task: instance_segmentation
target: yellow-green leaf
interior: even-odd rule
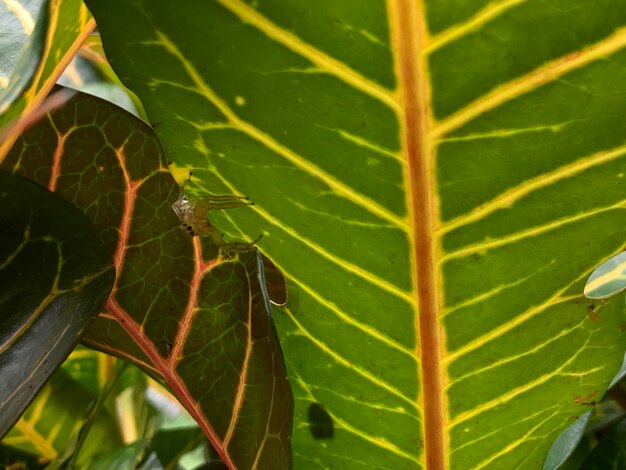
[[[247,194],[256,205],[248,212],[223,214],[214,221],[231,239],[252,239],[264,233],[260,248],[286,276],[291,299],[276,318],[296,400],[293,446],[295,468],[539,468],[554,438],[601,397],[621,362],[624,348],[623,302],[591,303],[582,296],[585,280],[595,266],[623,248],[626,235],[626,126],[626,0],[538,0],[414,1],[188,0],[184,7],[167,1],[87,1],[99,25],[106,54],[122,82],[138,95],[177,167],[192,171],[199,184],[188,188],[197,194]]]
[[[4,91],[0,95],[0,162],[2,160],[22,131],[33,119],[31,114],[44,100],[65,68],[77,52],[83,42],[96,25],[82,0],[51,0],[44,3],[29,43],[22,53],[23,58],[16,68]],[[11,16],[6,16],[1,19],[0,25],[3,29],[16,20]]]

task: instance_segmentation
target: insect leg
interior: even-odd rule
[[[202,198],[203,203],[207,206],[208,209],[225,209],[238,207],[252,205],[255,203],[249,202],[249,198],[241,196],[218,195],[214,196],[206,196]]]

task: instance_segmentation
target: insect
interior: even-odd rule
[[[251,205],[255,203],[249,202],[249,198],[241,196],[219,195],[206,196],[202,199],[192,200],[184,193],[184,184],[181,188],[179,197],[171,206],[178,217],[183,228],[191,237],[197,236],[206,237],[210,237],[222,251],[229,252],[239,252],[252,250],[259,237],[250,243],[225,243],[221,232],[209,222],[208,213],[210,209],[225,209]]]

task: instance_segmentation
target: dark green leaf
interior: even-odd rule
[[[83,332],[99,312],[108,297],[115,275],[111,261],[89,221],[81,211],[58,196],[26,179],[0,171],[0,381],[0,436],[4,435],[18,418],[39,389],[73,349]]]
[[[215,258],[215,247],[207,239],[191,238],[182,230],[171,205],[179,196],[179,188],[169,172],[161,146],[152,128],[129,113],[92,96],[78,94],[72,100],[22,135],[3,163],[5,167],[36,180],[84,209],[93,222],[115,262],[118,274],[115,286],[103,312],[83,339],[86,344],[130,360],[168,387],[192,415],[223,458],[246,468],[256,461],[272,461],[280,468],[289,466],[292,398],[281,354],[270,315],[267,292],[261,282],[262,261],[256,250],[231,258]]]
[[[618,470],[626,468],[626,420],[623,420],[612,428],[607,434],[602,437],[597,445],[581,466],[581,470]]]
[[[181,456],[191,451],[206,440],[200,429],[195,428],[175,428],[159,430],[153,437],[151,441],[151,448],[155,453],[164,470],[174,470]]]

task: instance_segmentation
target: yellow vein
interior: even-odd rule
[[[524,239],[542,234],[593,216],[607,212],[626,208],[626,198],[613,205],[599,208],[567,217],[562,218],[546,224],[530,228],[499,238],[489,240],[471,245],[445,255],[440,261],[442,263],[454,259],[466,257],[475,253],[485,252],[499,247],[511,244]]]
[[[406,347],[395,340],[383,334],[374,328],[355,319],[351,316],[344,312],[334,303],[326,299],[317,293],[316,290],[297,278],[282,265],[273,259],[272,261],[275,265],[290,281],[297,285],[314,300],[333,313],[344,322],[351,325],[375,339],[397,350],[415,360],[418,360],[414,350]],[[246,235],[229,216],[226,214],[224,215],[235,228],[243,235]]]
[[[586,284],[584,294],[588,294],[601,287],[612,282],[625,279],[626,269],[626,261],[623,261],[618,264],[612,267],[611,270],[594,278],[594,279]],[[618,253],[621,253],[624,249],[620,249]],[[601,298],[606,298],[602,296]]]
[[[465,442],[461,446],[457,447],[451,451],[451,454],[470,446],[475,445],[486,439],[491,439],[495,435],[504,431],[514,426],[517,426],[522,423],[532,420],[546,412],[555,410],[561,407],[558,405],[554,405],[548,408],[540,410],[533,414],[527,416],[523,419],[507,423],[506,425],[492,430],[488,433],[482,434],[478,437],[469,441]]]
[[[30,239],[30,225],[32,221],[31,217],[29,217],[28,224],[24,229],[24,234],[23,239],[15,249],[13,252],[7,255],[5,254],[5,258],[4,262],[0,263],[0,271],[10,265],[13,261],[21,252],[28,243]],[[17,173],[15,167],[13,173]]]
[[[560,299],[562,294],[564,293],[574,285],[584,279],[588,276],[588,272],[585,272],[568,285],[558,291],[551,297],[541,304],[537,306],[532,307],[513,319],[494,329],[483,335],[476,338],[457,350],[449,354],[445,359],[446,362],[451,362],[460,357],[468,353],[485,345],[489,342],[498,338],[534,317],[542,313],[554,304],[555,300]]]
[[[459,23],[436,35],[425,45],[424,52],[428,54],[433,52],[443,46],[479,29],[485,24],[503,13],[509,9],[519,4],[526,2],[528,0],[505,0],[503,1],[490,3],[484,8],[477,13],[468,20],[462,23]]]
[[[534,272],[513,282],[499,285],[496,287],[453,306],[444,310],[443,314],[441,316],[442,318],[460,309],[482,302],[491,298],[505,290],[522,284],[543,271],[555,263],[556,263],[556,260],[551,260],[546,264]]]
[[[223,448],[228,448],[231,440],[237,428],[237,424],[241,417],[241,410],[246,399],[246,393],[249,386],[247,382],[248,374],[250,367],[250,359],[252,355],[253,344],[252,319],[254,308],[252,303],[254,294],[249,286],[253,285],[249,278],[249,273],[246,274],[248,278],[247,282],[248,290],[246,293],[248,298],[247,313],[248,311],[247,320],[245,324],[246,334],[246,347],[243,360],[239,374],[239,381],[234,400],[233,409],[227,431],[223,439],[222,444]],[[201,250],[196,251],[196,257],[200,256]],[[196,282],[200,283],[202,279],[198,279]],[[180,349],[175,354],[181,354]],[[196,243],[196,248],[200,244]],[[261,453],[258,451],[257,456]]]
[[[311,384],[311,387],[317,390],[320,390],[324,393],[336,396],[340,400],[349,402],[379,411],[383,411],[395,414],[400,414],[415,420],[419,423],[419,416],[411,413],[405,408],[401,406],[397,407],[390,407],[382,404],[365,401],[354,396],[339,392],[330,388],[318,385]]]
[[[53,445],[42,436],[31,423],[27,423],[21,420],[16,424],[16,428],[28,438],[28,442],[32,445],[45,457],[49,459],[53,459],[57,457],[57,452]]]
[[[337,193],[363,207],[372,213],[392,223],[405,231],[409,231],[407,221],[393,213],[368,197],[357,192],[352,188],[343,183],[283,145],[267,134],[242,119],[232,111],[228,105],[215,94],[192,64],[187,61],[172,41],[162,33],[157,31],[159,41],[155,43],[163,46],[166,50],[178,59],[194,83],[205,97],[232,123],[245,133],[279,155],[283,157],[307,173],[322,181]]]
[[[20,23],[24,31],[27,35],[31,34],[34,28],[35,23],[29,11],[16,0],[3,0],[3,3],[6,5],[7,9],[15,15]]]
[[[577,358],[587,347],[589,342],[589,337],[584,345],[571,357],[556,370],[541,376],[527,383],[508,392],[460,414],[454,417],[450,423],[450,429],[478,415],[509,402],[520,395],[544,384],[550,380],[558,376],[577,377],[584,377],[605,368],[604,366],[592,368],[582,372],[563,372],[564,369],[574,362]]]
[[[478,463],[473,469],[478,470],[485,467],[498,458],[507,454],[526,442],[530,442],[539,438],[532,438],[532,435],[539,429],[547,423],[562,414],[564,412],[556,411],[546,418],[539,422],[518,439],[510,443],[498,452],[491,455],[486,459]],[[522,468],[521,466],[517,468]]]
[[[386,438],[372,436],[356,428],[349,424],[344,420],[340,418],[329,410],[326,410],[333,420],[335,422],[343,429],[377,446],[393,453],[417,463],[421,463],[416,458],[416,457],[407,453],[390,442]],[[301,376],[294,372],[295,380],[307,395],[307,400],[314,403],[320,402],[319,401],[312,392],[308,384],[303,380]],[[291,370],[295,370],[292,366]]]
[[[442,138],[437,140],[438,143],[457,142],[470,141],[488,139],[497,139],[509,137],[521,134],[541,132],[545,132],[558,133],[568,125],[574,122],[580,122],[583,120],[572,120],[563,123],[550,125],[541,125],[522,128],[518,128],[500,129],[482,133],[476,133],[465,135]]]
[[[626,43],[626,28],[621,28],[605,39],[583,49],[569,54],[546,64],[523,76],[498,87],[439,123],[432,131],[432,137],[439,137],[460,127],[477,117],[519,96],[529,92],[538,87],[554,80],[574,70],[582,67],[594,61],[605,57],[625,47]]]
[[[383,334],[376,329],[355,319],[351,316],[344,312],[334,303],[326,299],[317,293],[314,289],[310,287],[277,264],[274,263],[287,277],[292,282],[297,285],[313,299],[321,305],[331,311],[344,322],[353,326],[375,339],[393,348],[414,360],[418,360],[414,350],[406,347],[395,340]]]
[[[64,428],[67,420],[71,418],[66,414],[61,417],[56,417],[55,421],[53,426],[47,434],[46,439],[53,446],[60,432],[63,430],[67,432]],[[82,420],[75,423],[80,427]]]
[[[49,289],[50,294],[46,296],[32,312],[27,317],[23,318],[20,327],[11,333],[4,343],[0,343],[0,354],[6,353],[14,343],[24,336],[25,332],[30,328],[37,319],[46,312],[46,308],[55,301],[61,295],[69,290],[58,290],[58,285],[63,271],[64,261],[61,242],[49,236],[45,236],[40,239],[35,239],[32,241],[42,241],[48,243],[54,243],[57,253],[57,264],[55,276],[52,284]]]
[[[454,379],[445,389],[449,389],[453,386],[473,376],[482,374],[492,369],[500,367],[538,352],[544,348],[575,331],[579,329],[583,328],[583,324],[588,320],[584,316],[583,319],[577,324],[570,328],[561,330],[556,336],[551,337],[546,341],[538,344],[532,348],[521,353],[502,358],[484,367],[472,371]]]
[[[46,385],[42,391],[38,394],[36,399],[32,407],[32,411],[25,421],[29,423],[34,423],[35,426],[40,420],[52,393],[52,385]]]
[[[444,234],[463,226],[480,220],[498,210],[510,207],[517,201],[533,192],[551,185],[589,169],[622,157],[626,154],[626,144],[610,150],[599,152],[590,156],[585,157],[529,180],[500,194],[490,201],[478,207],[467,214],[462,215],[444,224],[438,233]]]
[[[337,362],[347,368],[352,370],[356,373],[364,378],[371,383],[383,389],[407,403],[410,404],[412,409],[420,410],[419,405],[413,400],[404,395],[401,391],[384,381],[383,381],[368,371],[359,367],[346,359],[313,335],[297,320],[297,317],[288,307],[282,308],[289,316],[292,321],[299,330],[299,334],[305,337],[325,353],[333,358]]]
[[[240,0],[217,0],[217,2],[240,18],[243,22],[253,26],[278,43],[306,58],[321,69],[327,71],[351,86],[379,100],[396,111],[399,111],[399,105],[393,92],[370,80],[345,64],[331,57],[307,43],[292,33],[280,27],[261,14],[256,10]]]
[[[355,275],[377,287],[388,292],[414,306],[415,302],[414,295],[401,289],[392,283],[379,277],[364,269],[330,252],[313,241],[301,235],[294,229],[282,222],[277,222],[279,219],[273,216],[263,209],[257,204],[249,207],[259,214],[272,225],[277,227],[289,235],[296,240],[302,243],[329,261],[348,272]],[[224,178],[217,171],[213,171],[214,175],[234,194],[242,194],[231,183]]]

